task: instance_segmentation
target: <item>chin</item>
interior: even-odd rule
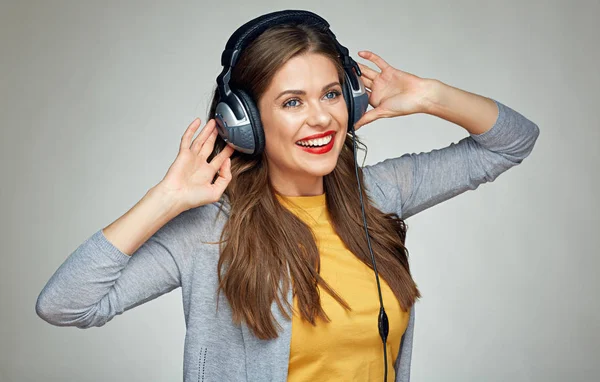
[[[313,164],[305,166],[306,172],[313,176],[324,176],[330,174],[335,168],[337,164],[337,156],[334,160],[326,160],[316,161]]]

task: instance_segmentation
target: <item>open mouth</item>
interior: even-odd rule
[[[304,139],[296,142],[296,145],[301,147],[300,148],[304,151],[314,154],[323,154],[328,152],[332,149],[334,144],[335,131],[329,131],[325,133],[312,136],[308,139]]]
[[[296,144],[303,147],[323,147],[327,145],[332,141],[336,131],[328,131],[321,134],[317,134],[306,138],[302,140],[297,141]]]
[[[322,138],[304,140],[296,142],[296,144],[297,144],[304,147],[322,147],[330,143],[333,139],[333,134],[332,134]]]

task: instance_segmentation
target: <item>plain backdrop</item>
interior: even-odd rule
[[[401,70],[494,98],[526,116],[539,126],[541,133],[531,156],[493,181],[407,219],[411,269],[423,296],[417,306],[412,372],[414,381],[591,381],[600,379],[599,214],[598,199],[600,154],[598,46],[600,3],[596,1],[360,1],[149,2],[136,1],[3,1],[0,7],[0,204],[0,381],[181,381],[185,326],[179,289],[131,310],[99,328],[54,327],[35,314],[36,298],[57,267],[88,237],[126,212],[153,186],[160,181],[177,154],[180,138],[188,124],[198,115],[204,122],[226,40],[237,27],[260,14],[283,9],[308,9],[321,15],[358,62],[357,50],[370,49]],[[367,165],[406,153],[442,148],[468,135],[463,128],[433,116],[421,114],[377,121],[358,131],[368,146]]]

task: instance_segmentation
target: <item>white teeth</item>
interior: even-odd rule
[[[317,139],[313,139],[301,141],[296,142],[303,146],[322,146],[327,144],[330,143],[331,139],[332,139],[333,135],[329,135],[329,136]]]

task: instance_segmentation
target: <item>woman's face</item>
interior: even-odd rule
[[[314,195],[323,193],[322,177],[332,172],[335,167],[342,148],[347,130],[348,113],[335,64],[328,58],[322,54],[308,53],[291,58],[275,75],[270,85],[259,101],[258,105],[265,134],[265,153],[269,167],[269,177],[276,190],[283,195],[291,196]]]

